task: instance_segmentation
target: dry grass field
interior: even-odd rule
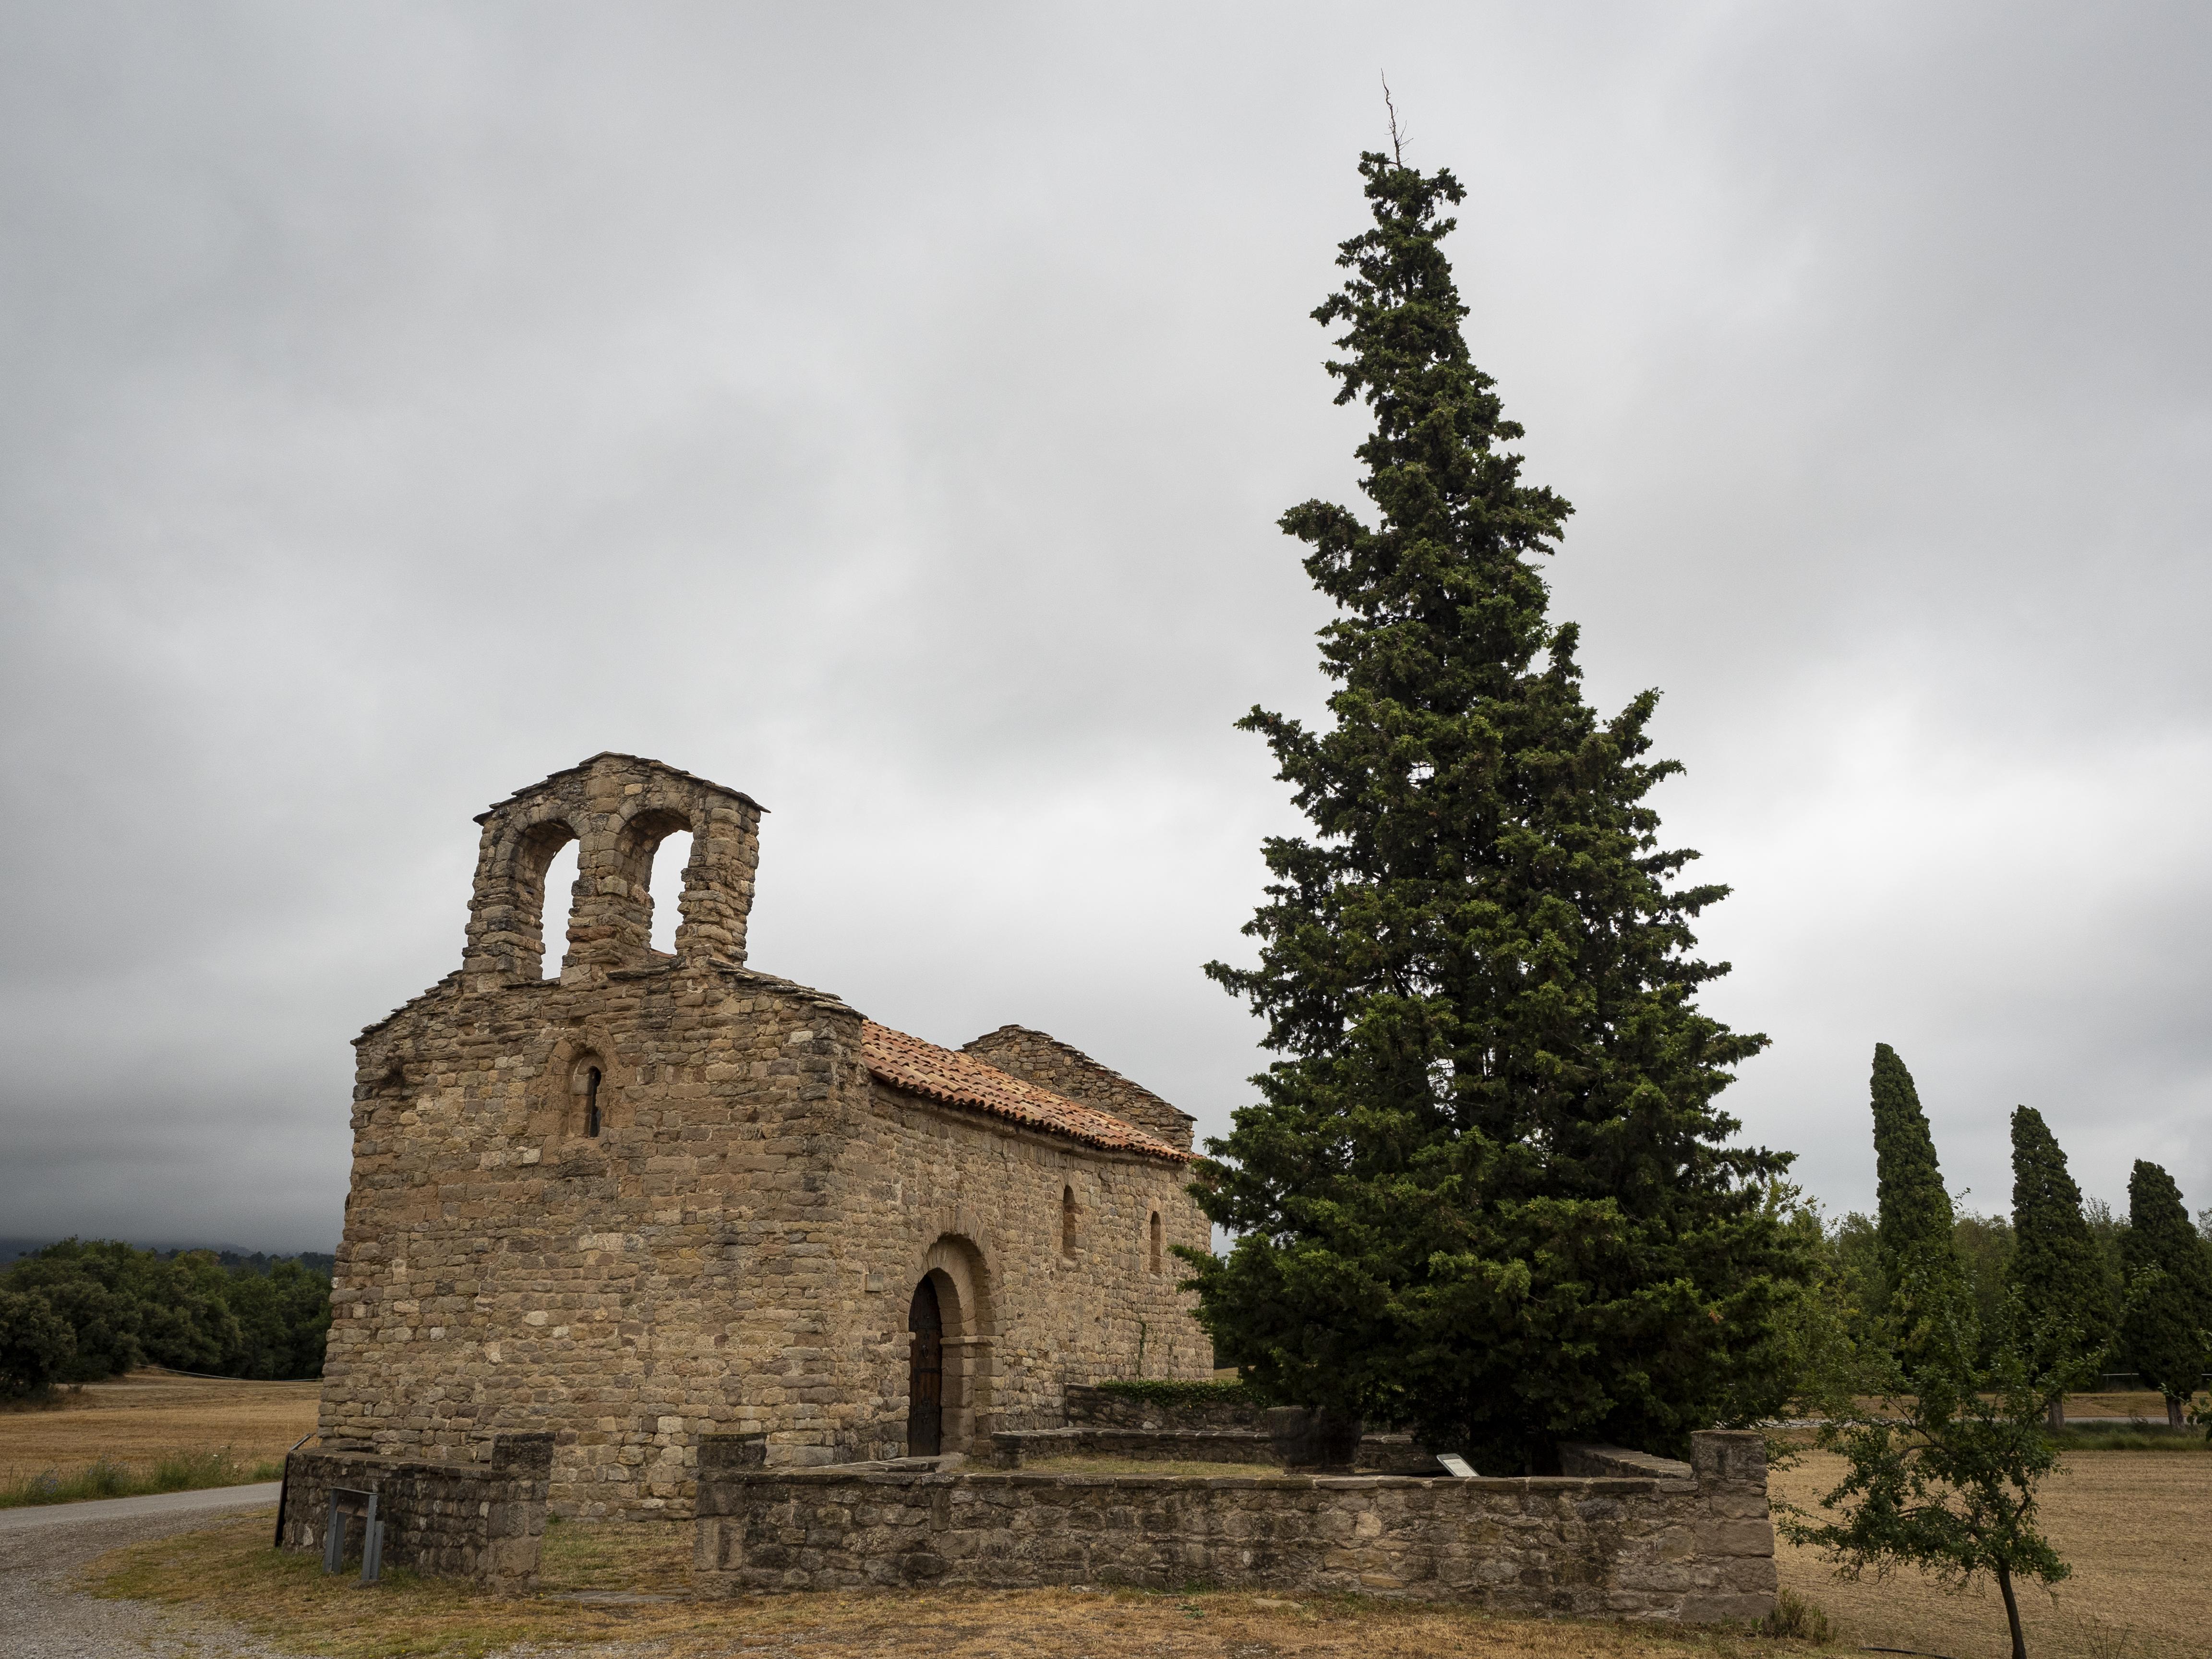
[[[143,1469],[166,1453],[228,1449],[243,1464],[280,1462],[285,1451],[315,1426],[319,1382],[259,1382],[196,1379],[156,1370],[145,1370],[63,1393],[45,1407],[0,1412],[0,1478],[26,1476],[51,1469],[68,1474],[104,1455],[113,1462]]]
[[[2191,1452],[2079,1452],[2066,1454],[2062,1474],[2045,1487],[2043,1519],[2049,1534],[2075,1573],[2050,1593],[2031,1587],[2021,1595],[2024,1628],[2035,1659],[2202,1659],[2212,1651],[2212,1458]],[[1956,1595],[1912,1572],[1856,1583],[1838,1582],[1813,1553],[1779,1546],[1782,1583],[1823,1607],[1835,1623],[1839,1645],[1912,1649],[1960,1659],[1999,1659],[2009,1651],[2002,1604],[1993,1585]],[[1814,1452],[1774,1478],[1775,1494],[1810,1510],[1838,1478],[1841,1459]]]

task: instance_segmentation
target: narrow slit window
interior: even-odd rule
[[[1149,1269],[1156,1275],[1163,1271],[1164,1261],[1164,1227],[1161,1216],[1157,1211],[1151,1214],[1149,1227]]]
[[[586,1101],[584,1114],[584,1133],[586,1137],[597,1138],[600,1135],[602,1124],[599,1093],[603,1074],[600,1068],[595,1066],[587,1068],[584,1078]]]
[[[1066,1186],[1063,1190],[1061,1210],[1061,1235],[1060,1248],[1062,1255],[1072,1257],[1076,1254],[1078,1208],[1072,1186]]]

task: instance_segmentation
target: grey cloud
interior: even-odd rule
[[[1196,969],[1243,948],[1261,836],[1291,822],[1260,744],[1228,726],[1254,701],[1317,713],[1310,632],[1324,617],[1273,520],[1292,501],[1351,491],[1357,415],[1331,409],[1311,309],[1361,217],[1352,157],[1381,138],[1373,69],[1389,65],[1421,163],[1452,165],[1472,186],[1456,246],[1475,350],[1528,428],[1531,471],[1579,507],[1553,575],[1603,703],[1660,685],[1669,831],[1739,890],[1705,932],[1736,969],[1713,1006],[1776,1038],[1730,1101],[1834,1205],[1870,1200],[1863,1073],[1874,1040],[1897,1042],[1922,1078],[1953,1183],[2002,1208],[2006,1111],[2042,1106],[2093,1188],[2118,1200],[2131,1158],[2166,1159],[2194,1204],[2212,1200],[2204,1006],[2207,443],[2206,21],[2191,8],[1553,8],[976,9],[506,7],[20,6],[0,12],[0,771],[21,870],[0,962],[12,1064],[0,1104],[0,1233],[71,1230],[322,1246],[338,1225],[350,1035],[457,960],[475,811],[604,746],[657,754],[769,804],[754,958],[939,1041],[1016,1019],[1055,1030],[1224,1127],[1260,1056],[1250,1023]]]

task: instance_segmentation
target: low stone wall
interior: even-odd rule
[[[286,1460],[279,1547],[320,1553],[325,1547],[331,1487],[376,1492],[384,1530],[383,1564],[428,1575],[463,1577],[506,1589],[534,1584],[539,1567],[553,1452],[550,1433],[499,1436],[488,1443],[484,1461],[472,1463],[422,1462],[335,1450],[295,1452]],[[358,1555],[362,1520],[351,1517],[347,1554]]]
[[[1759,1619],[1774,1606],[1776,1583],[1763,1443],[1755,1433],[1712,1431],[1694,1436],[1691,1466],[1650,1461],[1669,1474],[1498,1480],[1370,1476],[1094,1477],[893,1470],[701,1468],[693,1583],[701,1595],[904,1585],[1019,1587],[1105,1583],[1176,1589],[1196,1581],[1226,1587],[1449,1600],[1520,1613],[1637,1617],[1696,1622]],[[1638,1458],[1610,1449],[1582,1448],[1591,1461]]]

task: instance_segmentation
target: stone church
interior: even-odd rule
[[[1046,1034],[1007,1024],[952,1051],[875,1024],[835,997],[745,967],[762,807],[745,795],[653,761],[606,752],[512,796],[484,814],[461,968],[358,1037],[353,1159],[319,1421],[324,1448],[465,1460],[493,1432],[551,1431],[557,1513],[690,1513],[699,1435],[763,1434],[770,1466],[828,1463],[969,1449],[994,1430],[1059,1425],[1066,1386],[1123,1377],[1204,1378],[1213,1363],[1170,1247],[1206,1245],[1209,1226],[1188,1193],[1192,1120],[1156,1096]],[[690,833],[673,956],[651,949],[651,866],[665,837]],[[544,878],[556,852],[580,844],[565,955],[544,971]]]

